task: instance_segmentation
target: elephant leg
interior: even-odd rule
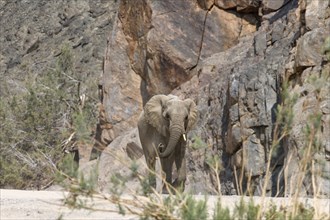
[[[156,189],[156,181],[155,170],[155,166],[156,158],[154,157],[146,157],[146,162],[149,169],[148,174],[149,172],[148,176],[149,175],[148,177],[149,183],[150,186]]]
[[[178,176],[176,180],[174,181],[173,186],[183,192],[185,187],[186,175],[186,166],[185,151],[185,147],[180,147],[182,148],[181,149],[177,150],[181,152],[176,152],[175,162],[177,170]]]
[[[162,169],[165,174],[165,183],[164,183],[162,192],[165,194],[168,194],[168,191],[166,185],[167,184],[171,185],[172,183],[172,169],[174,160],[173,157],[170,156],[170,157],[162,159],[161,157],[161,163]]]

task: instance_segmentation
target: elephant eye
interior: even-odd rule
[[[166,112],[165,118],[168,120],[170,120],[170,115],[167,113]]]
[[[188,114],[185,118],[186,122],[188,119]]]

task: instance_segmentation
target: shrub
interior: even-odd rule
[[[0,100],[0,158],[1,156],[0,185],[1,188],[42,188],[46,186],[54,180],[55,174],[54,170],[59,162],[63,157],[66,150],[74,147],[77,142],[84,144],[91,141],[92,128],[96,123],[96,117],[93,99],[89,99],[89,94],[81,94],[80,89],[83,83],[84,78],[82,76],[78,77],[74,70],[74,57],[69,45],[63,45],[60,56],[57,59],[55,68],[49,68],[50,70],[42,75],[34,76],[33,73],[29,73],[24,82],[24,87],[23,91],[12,96],[7,87],[7,92],[8,96]],[[82,96],[85,100],[80,100]]]

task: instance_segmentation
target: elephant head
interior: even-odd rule
[[[195,123],[197,118],[197,110],[196,105],[193,100],[189,99],[181,100],[176,96],[170,95],[155,95],[146,104],[144,109],[146,117],[147,122],[155,128],[159,133],[165,137],[169,137],[167,145],[163,152],[158,151],[159,157],[167,157],[174,151],[175,147],[180,139],[182,138],[185,140],[185,136],[188,131],[191,130]]]

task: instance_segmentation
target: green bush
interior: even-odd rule
[[[206,199],[202,200],[198,200],[194,199],[191,195],[187,197],[184,204],[181,209],[181,219],[187,220],[194,219],[207,219],[208,214],[207,211],[207,201]]]

